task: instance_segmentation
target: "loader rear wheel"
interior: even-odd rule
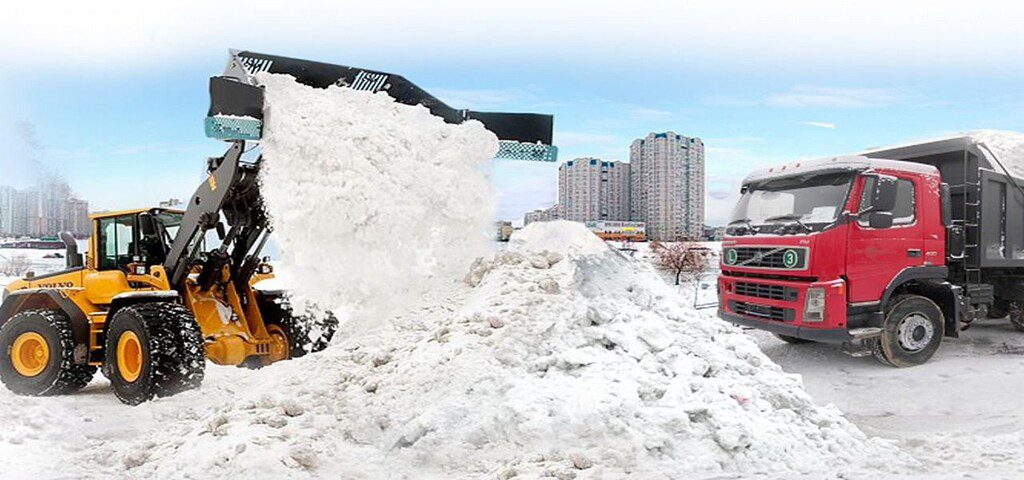
[[[777,338],[787,343],[796,345],[803,344],[814,343],[814,341],[782,334],[772,334]]]
[[[944,317],[939,307],[928,298],[916,295],[905,295],[894,298],[887,306],[881,336],[866,341],[876,359],[886,365],[902,368],[924,364],[933,356],[940,346],[944,332]]]
[[[34,396],[67,394],[79,390],[87,385],[95,374],[96,368],[91,366],[74,362],[75,341],[71,324],[66,315],[59,310],[27,310],[11,317],[0,330],[0,350],[3,354],[0,360],[0,380],[15,394]]]
[[[204,378],[205,358],[203,338],[192,313],[184,307],[174,303],[155,302],[134,305],[118,310],[108,326],[105,349],[106,355],[104,368],[116,395],[125,404],[136,405],[157,397],[167,396],[198,387]]]

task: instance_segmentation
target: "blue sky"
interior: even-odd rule
[[[860,2],[848,6],[830,2],[790,1],[768,2],[569,1],[469,2],[289,2],[257,2],[184,2],[151,6],[128,2],[81,5],[18,5],[0,21],[0,154],[0,184],[26,185],[36,176],[34,155],[46,169],[58,170],[94,208],[123,208],[189,195],[202,176],[203,158],[221,153],[223,144],[204,138],[201,121],[207,107],[206,79],[222,70],[230,47],[398,72],[459,108],[554,113],[562,162],[582,155],[625,161],[630,141],[652,131],[672,131],[702,138],[707,148],[710,223],[721,223],[727,217],[741,178],[755,167],[980,128],[1024,130],[1024,30],[1018,26],[1024,7],[1000,2]],[[491,171],[502,196],[502,217],[512,218],[555,201],[556,165],[497,162]],[[33,124],[42,150],[28,149],[18,125]]]

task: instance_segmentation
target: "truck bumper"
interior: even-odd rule
[[[737,325],[755,328],[778,334],[824,343],[833,343],[840,344],[852,342],[858,339],[845,328],[831,329],[812,328],[777,322],[770,322],[746,317],[719,309],[718,316],[723,319]]]
[[[724,272],[719,278],[719,317],[734,324],[770,331],[775,333],[823,343],[847,343],[858,339],[857,331],[861,325],[848,324],[845,282],[841,279],[818,281],[805,281],[789,279],[776,279],[735,276]],[[805,311],[808,292],[810,288],[824,289],[824,315],[809,319]]]

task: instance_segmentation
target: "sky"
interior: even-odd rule
[[[459,109],[553,113],[561,162],[583,156],[627,161],[630,142],[651,132],[670,131],[703,139],[707,150],[708,224],[723,224],[728,218],[743,176],[754,168],[978,129],[1024,130],[1024,28],[1024,3],[998,1],[651,1],[479,1],[248,2],[16,2],[0,19],[0,184],[23,186],[50,172],[60,173],[94,210],[146,206],[171,197],[188,198],[204,175],[205,157],[222,154],[225,144],[204,137],[202,123],[208,104],[207,79],[223,71],[229,47],[399,73]],[[556,202],[557,164],[496,161],[489,171],[501,196],[500,217],[510,219]]]

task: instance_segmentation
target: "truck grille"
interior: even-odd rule
[[[730,247],[724,249],[722,258],[725,265],[738,267],[776,269],[781,270],[802,270],[807,268],[808,249],[804,247]]]
[[[752,317],[777,321],[791,321],[795,319],[795,310],[786,308],[762,305],[738,301],[730,301],[731,309],[738,314]]]
[[[798,289],[781,286],[741,282],[737,282],[735,288],[735,293],[739,295],[776,300],[789,301],[796,301],[798,297]]]

